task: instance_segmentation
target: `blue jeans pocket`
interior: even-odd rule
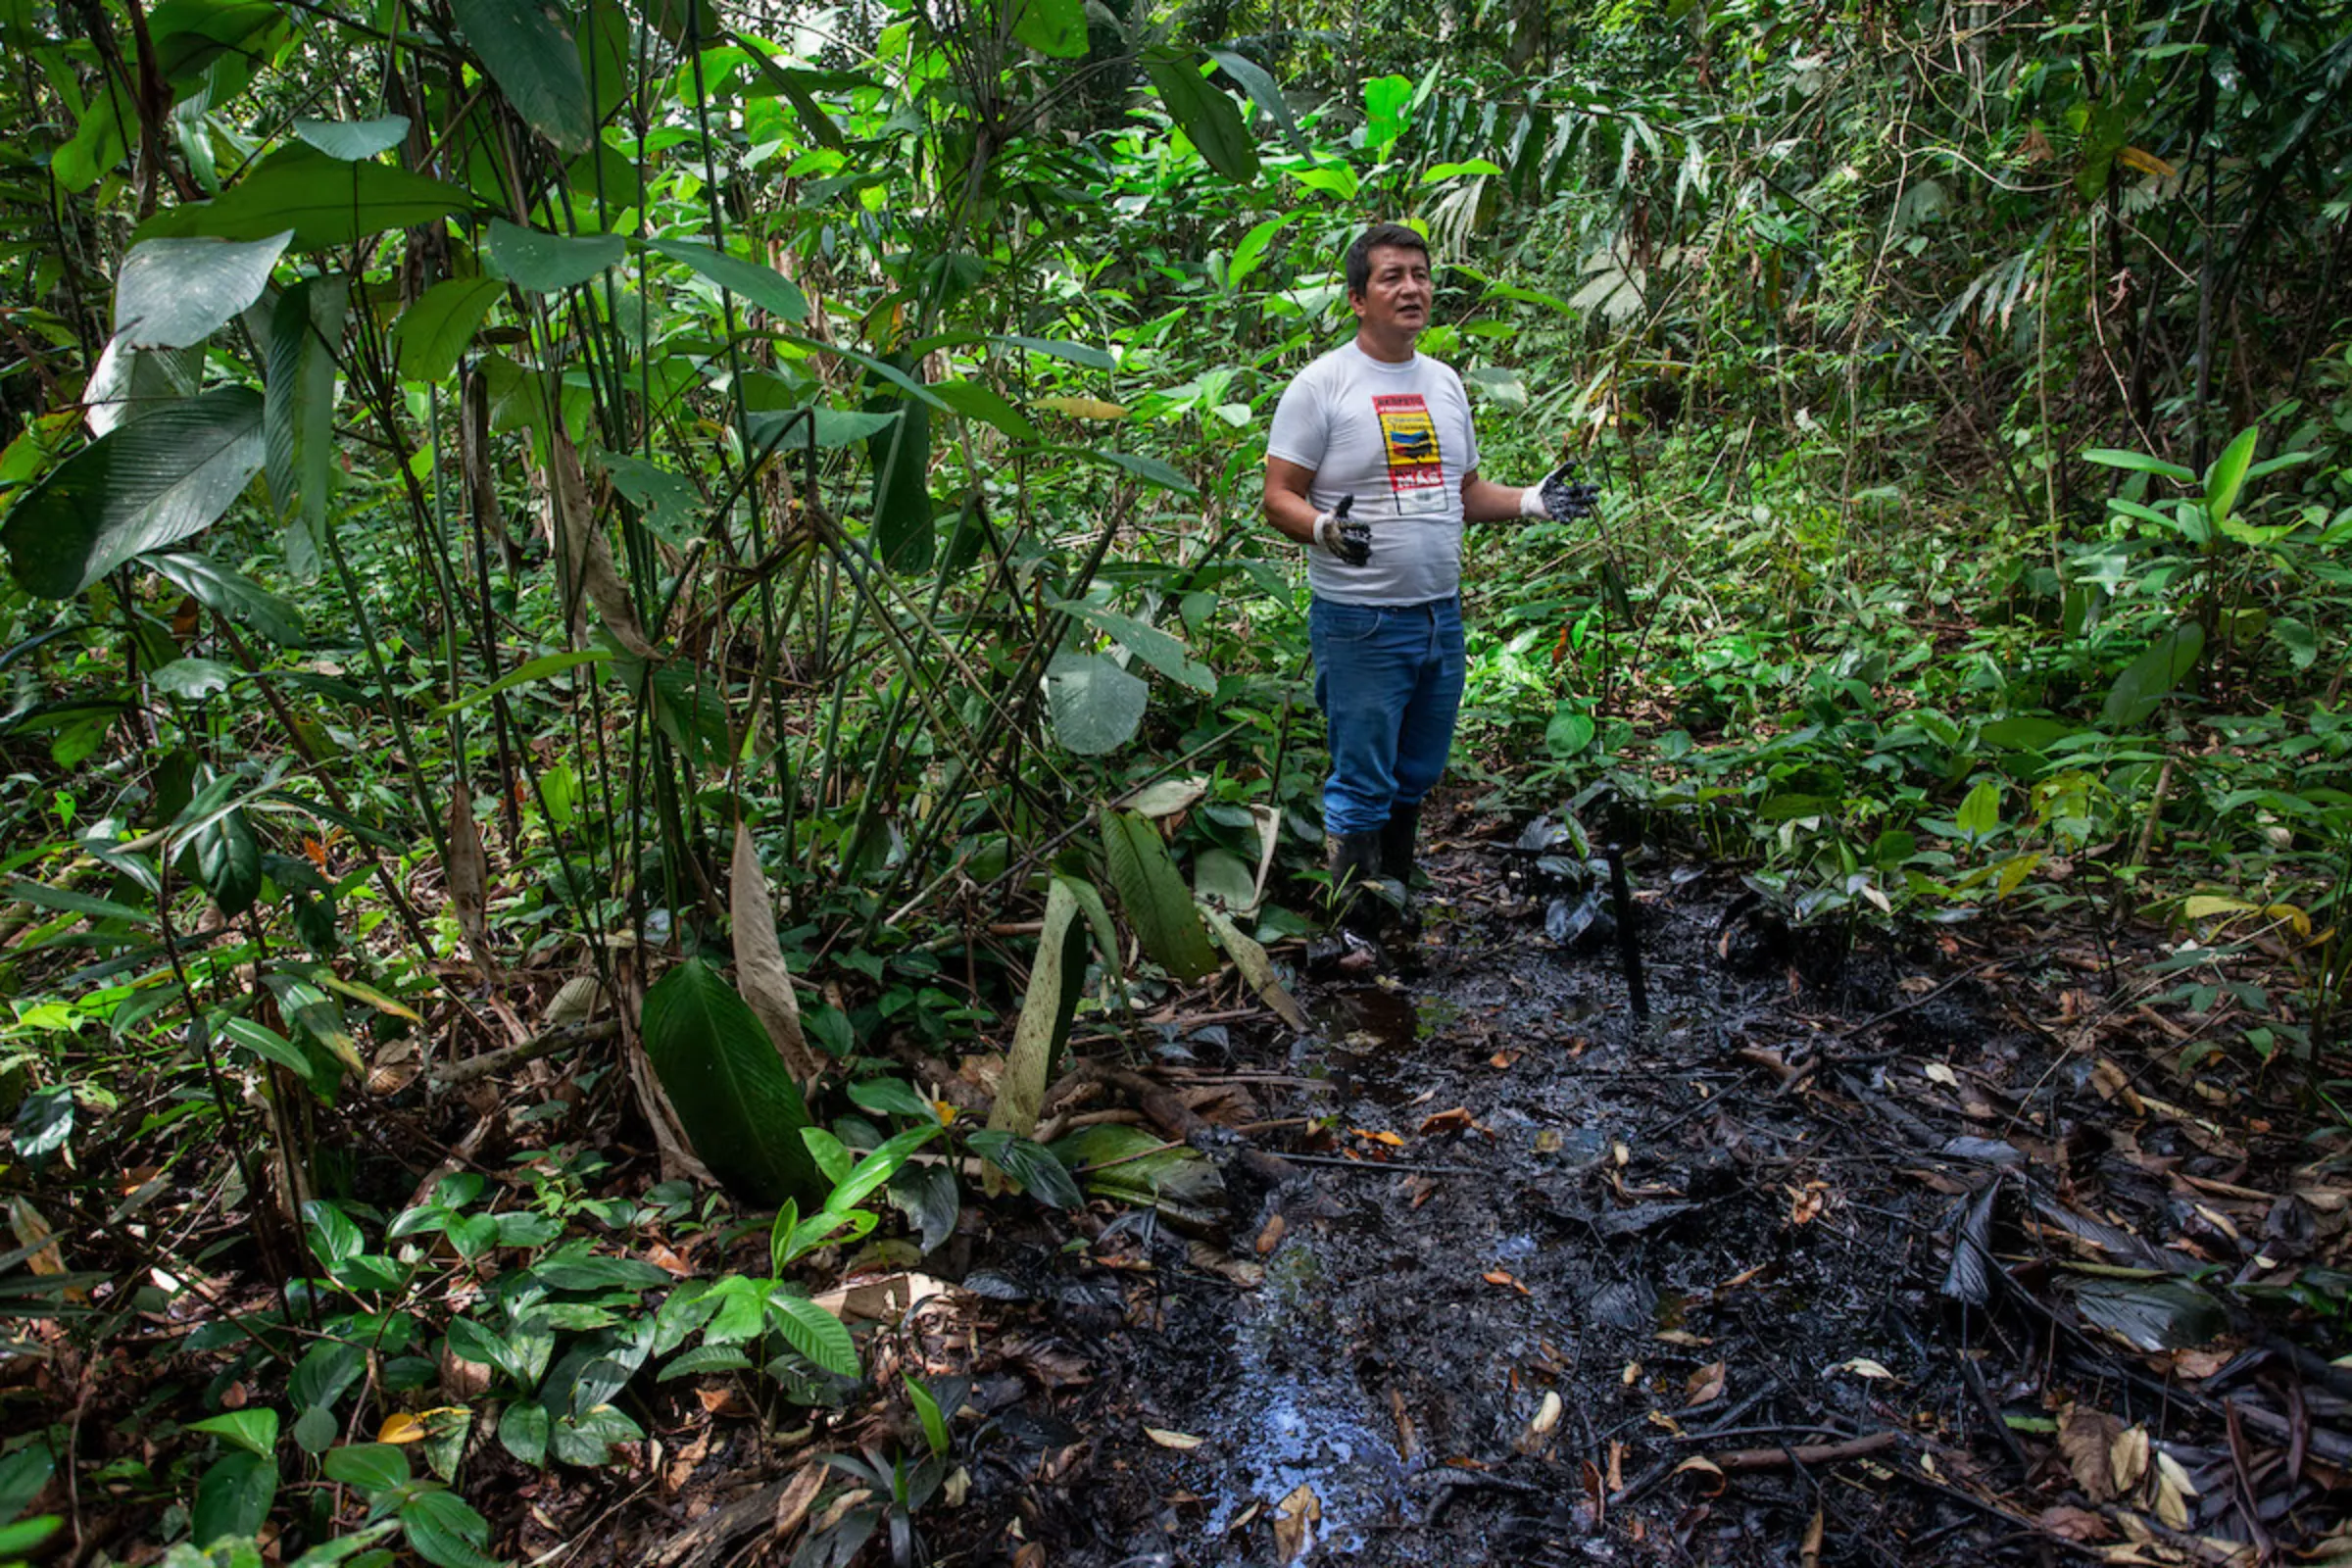
[[[1312,618],[1319,623],[1315,628],[1326,640],[1337,643],[1356,643],[1372,637],[1380,628],[1382,615],[1378,607],[1319,601],[1312,608]]]

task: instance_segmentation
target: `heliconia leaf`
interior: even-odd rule
[[[347,280],[338,274],[308,278],[281,293],[272,317],[268,350],[264,422],[267,477],[275,505],[287,522],[286,555],[289,568],[306,581],[317,574],[326,521],[326,501],[334,452],[333,419],[337,366],[348,298]]]
[[[1102,820],[1108,874],[1144,953],[1178,979],[1192,980],[1215,971],[1219,964],[1190,894],[1154,825],[1132,813],[1106,811]]]
[[[451,11],[477,60],[522,119],[561,149],[574,153],[584,150],[594,138],[594,115],[568,8],[550,0],[451,0]]]
[[[810,1121],[800,1092],[751,1006],[710,964],[696,958],[674,968],[647,992],[641,1020],[645,1050],[695,1152],[722,1181],[757,1202],[772,1205],[796,1198],[813,1208],[827,1193],[801,1138]]]
[[[291,602],[265,590],[245,576],[202,555],[191,552],[158,552],[145,557],[145,564],[205,607],[229,617],[271,642],[284,647],[301,647],[307,640],[301,612]]]
[[[1297,151],[1312,160],[1311,148],[1297,122],[1290,106],[1272,75],[1255,62],[1234,51],[1211,49],[1207,54],[1242,85],[1253,102],[1273,120],[1288,143]]]
[[[488,250],[491,260],[505,275],[518,287],[532,293],[555,293],[586,282],[625,258],[627,242],[618,234],[564,236],[552,234],[494,219],[489,226]]]
[[[294,133],[302,140],[329,157],[348,162],[372,158],[397,146],[408,133],[411,122],[406,116],[395,114],[363,121],[336,121],[306,117],[298,118],[293,122]]]
[[[1028,1138],[1034,1133],[1045,1094],[1069,1031],[1084,984],[1086,932],[1075,894],[1058,876],[1050,885],[1035,961],[987,1126]]]
[[[286,228],[265,238],[244,242],[217,238],[152,239],[132,246],[115,283],[116,339],[126,349],[188,348],[196,346],[259,299],[293,233]]]
[[[450,279],[434,285],[406,310],[391,327],[390,336],[401,374],[413,380],[437,381],[449,376],[492,303],[504,292],[505,283],[495,276]]]
[[[1217,172],[1239,183],[1254,183],[1259,172],[1257,152],[1247,125],[1231,98],[1202,78],[1198,56],[1160,47],[1146,54],[1143,64],[1170,116]]]
[[[222,387],[161,409],[115,428],[52,469],[13,508],[0,531],[17,580],[28,593],[47,598],[70,598],[132,557],[196,533],[221,516],[264,462],[263,398],[245,387]]]
[[[1056,654],[1047,669],[1048,702],[1056,741],[1068,750],[1082,756],[1101,755],[1116,749],[1134,736],[1149,704],[1149,689],[1145,682],[1123,669],[1105,654]]]
[[[2105,700],[2101,717],[2111,730],[2132,730],[2143,724],[2195,667],[2205,647],[2204,627],[2194,621],[2183,621],[2160,638],[2121,673]]]
[[[701,241],[685,238],[659,238],[647,241],[649,250],[686,266],[702,276],[736,295],[740,299],[782,319],[797,322],[807,319],[808,301],[798,286],[771,268],[734,256]]]
[[[453,185],[383,163],[343,163],[312,148],[300,145],[272,155],[217,199],[164,209],[140,226],[133,238],[142,243],[152,239],[208,235],[251,241],[291,229],[295,250],[334,248],[388,229],[422,225],[468,209],[472,199]]]

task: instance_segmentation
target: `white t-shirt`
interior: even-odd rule
[[[1275,412],[1266,453],[1315,471],[1306,495],[1319,514],[1333,509],[1344,495],[1354,497],[1350,517],[1372,526],[1372,557],[1364,566],[1348,566],[1319,546],[1308,548],[1309,582],[1316,597],[1350,604],[1410,605],[1452,596],[1459,588],[1463,521],[1461,483],[1480,463],[1469,406],[1459,378],[1450,368],[1421,354],[1400,365],[1374,360],[1352,341],[1318,358],[1285,389]]]

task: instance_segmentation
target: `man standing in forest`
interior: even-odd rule
[[[1310,639],[1333,766],[1322,797],[1333,889],[1353,967],[1373,961],[1386,911],[1379,898],[1359,895],[1384,876],[1410,888],[1421,802],[1443,773],[1464,686],[1465,657],[1458,592],[1464,522],[1590,515],[1592,488],[1567,483],[1565,467],[1524,491],[1482,478],[1471,415],[1460,379],[1450,368],[1416,353],[1415,342],[1428,323],[1434,293],[1428,244],[1409,226],[1382,221],[1357,236],[1345,257],[1348,296],[1358,324],[1354,340],[1316,359],[1280,398],[1269,438],[1262,502],[1271,525],[1307,549],[1311,594]]]

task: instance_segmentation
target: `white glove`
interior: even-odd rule
[[[1371,531],[1368,525],[1348,518],[1352,496],[1344,498],[1333,510],[1318,514],[1314,520],[1313,538],[1316,545],[1336,556],[1345,564],[1357,567],[1366,564],[1371,557]]]

